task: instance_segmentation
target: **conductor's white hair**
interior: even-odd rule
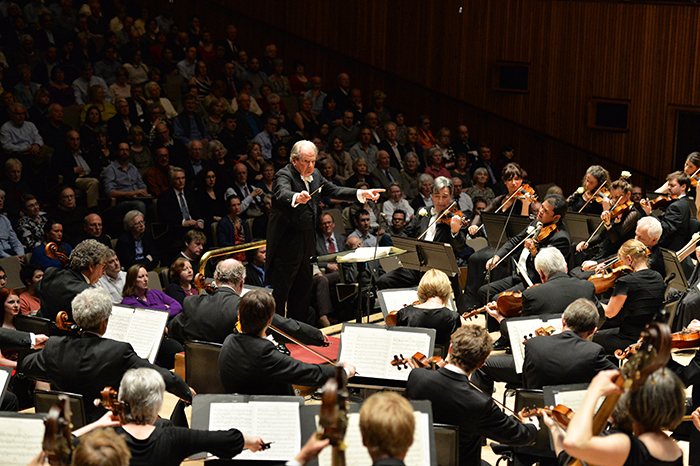
[[[564,256],[557,248],[551,247],[547,247],[540,250],[535,257],[534,263],[536,270],[548,278],[557,272],[567,272],[567,265]]]
[[[306,140],[301,140],[296,142],[292,148],[290,155],[290,160],[298,160],[301,154],[301,150],[304,149],[312,151],[315,157],[318,155],[318,150],[316,146],[313,142]]]

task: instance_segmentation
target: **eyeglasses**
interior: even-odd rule
[[[145,222],[143,220],[138,222],[132,223],[133,228],[134,227],[139,226],[144,226],[145,224]]]
[[[0,275],[0,281],[5,281],[7,280],[7,276],[3,274],[4,275]]]

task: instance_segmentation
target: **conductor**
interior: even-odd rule
[[[290,164],[276,172],[273,184],[272,209],[268,225],[267,238],[266,275],[276,303],[276,312],[281,315],[305,322],[309,322],[309,306],[312,277],[311,257],[315,254],[315,229],[320,211],[318,204],[322,196],[343,200],[364,202],[368,199],[377,200],[384,189],[359,190],[337,186],[325,179],[315,167],[317,148],[312,142],[305,140],[296,142],[291,151]]]

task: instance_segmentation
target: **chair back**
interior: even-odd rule
[[[524,408],[541,408],[545,407],[544,394],[542,389],[515,389],[514,411],[517,413]],[[538,456],[555,457],[550,441],[549,429],[539,429],[535,442],[531,445],[526,447],[517,447],[515,451]],[[543,422],[540,418],[540,425]]]
[[[218,365],[219,355],[221,351],[222,345],[217,343],[198,341],[186,341],[184,347],[185,351],[186,383],[191,387],[199,394],[221,394],[226,393],[220,379]]]
[[[18,314],[14,316],[13,320],[16,330],[38,334],[50,335],[55,328],[55,324],[49,319],[36,316]]]
[[[157,272],[152,270],[148,272],[149,284],[149,288],[152,289],[163,290],[163,287],[158,273]]]
[[[7,277],[6,288],[18,289],[24,288],[27,286],[20,280],[20,271],[22,266],[17,256],[11,256],[0,259],[0,264],[5,272]]]
[[[438,466],[458,466],[459,462],[459,427],[454,425],[442,424],[433,424]]]
[[[82,395],[73,393],[50,390],[43,390],[35,389],[34,393],[35,413],[47,413],[51,407],[58,404],[58,396],[62,394],[68,396],[71,413],[71,421],[74,430],[87,425],[84,404],[84,400]]]

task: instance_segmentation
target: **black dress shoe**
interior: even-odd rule
[[[502,337],[500,337],[493,345],[493,350],[496,351],[501,351],[510,348],[510,346],[509,342],[506,338]]]

